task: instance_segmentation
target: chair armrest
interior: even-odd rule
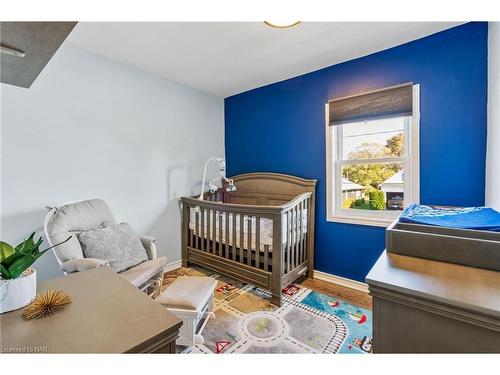
[[[67,261],[61,264],[61,268],[64,272],[68,273],[79,272],[95,268],[104,267],[110,267],[110,265],[107,261],[94,258],[81,258],[79,259],[75,259]]]
[[[155,243],[155,238],[151,236],[142,235],[138,235],[145,249],[148,256],[149,260],[152,260],[157,258],[157,253]]]

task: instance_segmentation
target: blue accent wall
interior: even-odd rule
[[[290,79],[242,93],[225,99],[225,144],[228,175],[259,171],[284,173],[318,180],[317,188],[315,269],[324,272],[362,281],[385,247],[384,228],[326,222],[325,104],[329,99],[410,81],[420,84],[421,97],[420,162],[420,203],[465,206],[484,205],[487,113],[487,23],[469,23],[406,44]]]

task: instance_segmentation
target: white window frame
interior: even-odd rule
[[[329,126],[329,107],[328,102],[325,106],[326,122],[326,146],[327,208],[327,221],[343,223],[387,227],[399,216],[400,211],[379,211],[348,209],[342,208],[341,193],[341,171],[341,166],[348,164],[360,164],[359,160],[351,162],[340,159],[342,154],[342,126]],[[413,115],[405,119],[404,129],[405,145],[405,157],[379,159],[375,161],[367,160],[366,163],[384,163],[403,162],[405,174],[404,183],[404,202],[405,206],[411,203],[419,203],[420,195],[419,143],[420,111],[420,86],[416,83],[413,87]]]

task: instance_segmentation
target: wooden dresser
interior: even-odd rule
[[[7,353],[175,353],[175,344],[182,321],[124,279],[108,268],[99,268],[73,274],[41,283],[37,289],[38,293],[50,289],[60,289],[71,296],[72,302],[63,310],[51,316],[37,320],[28,321],[21,317],[24,308],[0,315],[0,352]]]
[[[500,272],[493,271],[430,260],[393,254],[384,251],[366,278],[373,301],[373,351],[377,353],[500,353]]]

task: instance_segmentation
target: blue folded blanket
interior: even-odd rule
[[[446,207],[433,207],[422,205],[412,204],[404,209],[399,219],[399,222],[440,226],[455,228],[495,231],[500,231],[500,213],[493,209],[485,207],[452,208]]]

